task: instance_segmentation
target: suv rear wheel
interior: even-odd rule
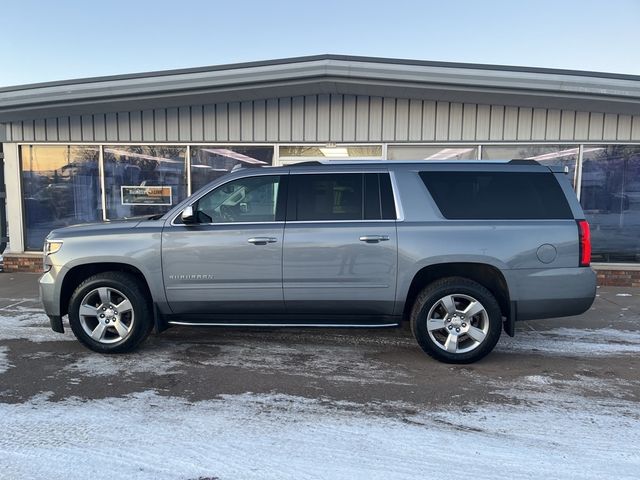
[[[435,359],[448,363],[472,363],[486,356],[495,346],[500,336],[502,328],[502,317],[500,307],[491,292],[477,282],[461,277],[450,277],[435,281],[423,289],[415,300],[410,317],[412,331],[417,341],[423,350]]]
[[[149,302],[143,291],[138,285],[138,280],[135,276],[122,272],[104,272],[90,277],[80,284],[73,293],[69,306],[69,321],[73,332],[77,339],[92,350],[102,353],[119,353],[133,350],[149,335],[153,325]]]

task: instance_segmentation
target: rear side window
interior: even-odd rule
[[[290,176],[290,184],[287,220],[308,221],[369,220],[395,219],[395,207],[388,174],[368,173],[333,173],[331,174],[296,174]]]
[[[552,173],[496,172],[470,172],[426,171],[419,174],[444,217],[448,219],[488,219],[493,220],[526,219],[573,219],[572,213],[562,190]]]

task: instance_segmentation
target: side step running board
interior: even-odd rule
[[[271,328],[294,327],[299,327],[303,328],[307,327],[318,328],[380,328],[395,327],[399,326],[399,323],[375,324],[330,324],[288,323],[275,324],[269,323],[231,323],[227,322],[221,323],[188,322],[180,321],[168,321],[167,323],[171,325],[192,326],[223,327],[266,327]]]

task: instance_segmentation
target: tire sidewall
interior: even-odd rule
[[[500,308],[495,298],[487,289],[473,281],[461,278],[457,279],[451,278],[441,282],[436,282],[430,286],[426,287],[418,297],[411,316],[411,325],[413,333],[418,343],[423,350],[435,359],[448,363],[471,363],[481,359],[493,350],[500,336],[502,328],[502,316]],[[470,352],[452,354],[439,347],[429,335],[426,324],[429,311],[441,298],[454,294],[462,294],[470,296],[481,302],[487,313],[489,324],[487,335],[482,344]]]
[[[69,304],[69,323],[74,334],[79,341],[92,350],[102,353],[117,353],[129,351],[136,347],[148,334],[150,330],[150,322],[148,301],[140,290],[135,284],[133,279],[123,275],[111,275],[106,273],[91,277],[84,282],[74,291]],[[79,309],[84,298],[90,291],[100,287],[109,287],[118,290],[128,298],[132,305],[134,315],[133,330],[124,340],[109,344],[100,343],[91,338],[84,330],[80,322]]]

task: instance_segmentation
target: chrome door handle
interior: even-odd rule
[[[273,237],[252,237],[247,240],[247,242],[256,245],[265,245],[268,243],[273,243],[277,242],[277,238]]]
[[[378,243],[382,241],[386,241],[390,240],[388,235],[367,235],[365,236],[361,236],[360,235],[359,240],[367,243]]]

